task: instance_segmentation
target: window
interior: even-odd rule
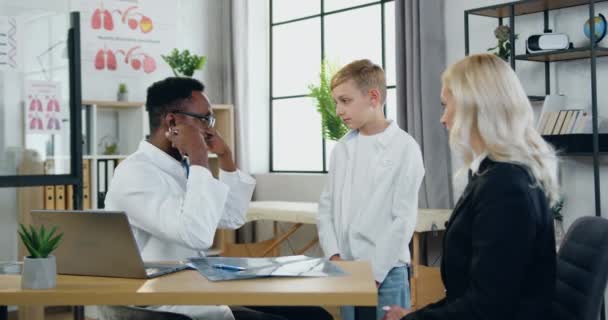
[[[326,59],[340,67],[354,60],[366,58],[383,67],[386,73],[388,89],[385,110],[388,118],[395,119],[396,115],[395,28],[395,6],[393,0],[372,1],[368,0],[308,0],[304,1],[284,0],[270,0],[271,33],[270,50],[271,54],[270,113],[271,134],[270,171],[275,172],[290,172],[323,173],[329,169],[329,156],[335,142],[322,140],[320,117],[315,108],[315,100],[308,97],[308,85],[318,82],[318,75],[322,59]]]

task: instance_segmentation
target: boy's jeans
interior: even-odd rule
[[[408,275],[408,271],[406,266],[392,268],[378,290],[378,303],[376,311],[378,320],[381,320],[384,316],[385,311],[381,310],[383,306],[397,305],[407,309],[411,307],[409,280]],[[341,316],[342,320],[354,320],[354,307],[350,306],[341,307]]]

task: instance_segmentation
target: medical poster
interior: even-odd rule
[[[25,123],[26,133],[38,133],[49,134],[58,133],[61,131],[63,119],[68,111],[67,106],[62,105],[60,96],[61,90],[59,82],[47,81],[39,81],[26,81],[25,86]]]
[[[158,73],[159,65],[164,63],[160,54],[166,54],[175,47],[176,13],[176,4],[172,1],[155,1],[151,0],[127,1],[114,0],[110,1],[88,0],[81,0],[81,28],[82,68],[83,74],[106,74],[124,76],[139,76],[154,75]]]

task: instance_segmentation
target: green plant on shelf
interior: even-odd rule
[[[487,51],[493,51],[495,55],[501,58],[506,61],[510,58],[511,52],[510,33],[511,31],[509,26],[503,25],[499,25],[494,31],[494,35],[498,42],[496,46],[491,48],[488,48]],[[514,39],[518,39],[518,34],[514,35]]]
[[[554,219],[561,222],[562,220],[563,222],[563,216],[561,213],[562,210],[564,205],[564,200],[562,197],[551,209]]]
[[[176,49],[174,49],[167,55],[161,55],[162,59],[170,66],[175,76],[177,77],[181,76],[192,77],[196,70],[202,70],[206,62],[207,58],[206,56],[199,56],[195,54],[191,54],[187,49],[180,52]]]
[[[44,226],[42,226],[37,231],[33,226],[29,225],[29,230],[22,224],[20,224],[20,229],[18,232],[21,239],[30,254],[30,258],[47,258],[59,245],[63,236],[63,233],[55,235],[57,227],[53,227],[48,233]]]

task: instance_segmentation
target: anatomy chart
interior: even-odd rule
[[[25,127],[27,133],[59,133],[62,127],[62,121],[64,115],[68,113],[67,106],[61,104],[61,98],[60,83],[51,81],[26,81],[25,88]]]
[[[160,55],[169,52],[175,45],[176,5],[171,1],[156,1],[152,0],[128,1],[114,0],[110,1],[88,0],[81,0],[82,58],[83,62],[82,67],[83,73],[107,73],[123,76],[154,75],[162,61]]]

